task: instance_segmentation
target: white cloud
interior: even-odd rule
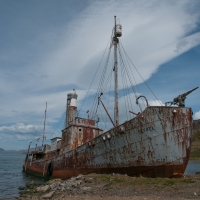
[[[16,123],[16,124],[9,126],[1,126],[0,129],[0,135],[3,141],[4,140],[10,140],[12,143],[12,140],[32,140],[42,136],[43,131],[43,127],[41,126],[30,124],[26,125],[23,123]]]
[[[200,119],[200,111],[196,112],[193,116],[193,118],[197,120],[198,119]]]
[[[150,106],[164,106],[164,105],[161,100],[149,100],[148,102]]]
[[[200,2],[193,0],[162,1],[158,0],[147,1],[143,0],[128,1],[123,2],[110,0],[105,2],[99,1],[94,1],[80,13],[76,13],[72,21],[68,21],[58,30],[53,27],[45,32],[45,24],[42,24],[42,33],[39,27],[35,32],[35,38],[29,41],[27,48],[20,52],[10,51],[9,55],[2,54],[0,58],[0,93],[1,97],[0,102],[1,107],[0,118],[1,123],[0,132],[6,131],[14,133],[11,129],[19,131],[20,135],[24,133],[28,133],[35,129],[29,125],[17,124],[21,122],[25,124],[35,124],[43,119],[42,117],[45,107],[45,102],[48,101],[48,114],[50,122],[55,122],[65,110],[67,92],[71,92],[74,87],[78,88],[78,101],[83,100],[88,87],[92,80],[95,71],[100,61],[103,52],[109,40],[113,26],[113,16],[117,14],[123,29],[122,38],[123,45],[131,59],[142,75],[145,80],[151,77],[156,71],[160,65],[180,55],[194,47],[200,43],[200,33],[189,34],[196,28],[199,22],[200,12],[193,10]],[[138,84],[144,81],[139,76],[135,76],[136,80]],[[149,101],[150,105],[156,105],[160,102],[153,100]],[[92,93],[97,86],[97,81],[92,84]],[[132,111],[138,112],[139,108],[135,106]],[[123,107],[123,101],[121,98],[118,103]],[[125,112],[120,118],[125,119]],[[119,81],[119,87],[122,88],[122,83]],[[4,124],[16,124],[14,125],[4,126]],[[95,79],[99,78],[100,71]],[[17,65],[15,61],[20,61]],[[18,49],[18,45],[14,48]]]

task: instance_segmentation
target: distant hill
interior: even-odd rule
[[[4,152],[6,151],[2,148],[0,148],[0,152]]]
[[[193,128],[192,143],[190,156],[190,160],[200,160],[200,120],[194,120],[193,123]]]
[[[7,154],[26,154],[27,152],[27,150],[5,150],[2,148],[0,148],[0,153]]]

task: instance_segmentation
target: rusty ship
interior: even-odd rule
[[[99,173],[115,173],[126,174],[132,176],[159,177],[182,177],[188,162],[191,146],[192,124],[192,109],[185,106],[185,100],[186,96],[197,88],[180,95],[171,102],[167,102],[165,105],[155,106],[149,105],[147,98],[143,95],[136,93],[136,105],[140,98],[145,100],[146,107],[138,112],[129,111],[132,117],[120,124],[119,122],[118,99],[118,54],[119,38],[122,34],[122,26],[116,23],[116,16],[115,23],[112,33],[110,48],[114,48],[114,66],[112,71],[114,72],[114,121],[108,111],[101,98],[103,94],[99,89],[97,97],[98,105],[100,104],[104,108],[112,127],[105,131],[97,126],[97,120],[89,116],[86,118],[82,118],[77,115],[77,95],[75,91],[67,95],[66,118],[65,127],[62,131],[62,137],[51,138],[51,145],[44,143],[45,136],[42,137],[42,146],[30,149],[31,141],[23,165],[23,169],[25,172],[50,178],[59,178],[66,179],[80,174]],[[46,119],[46,109],[45,111],[45,121]]]

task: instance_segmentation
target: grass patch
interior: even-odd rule
[[[172,186],[182,184],[187,184],[194,183],[195,181],[195,180],[187,178],[188,179],[182,178],[175,178],[171,179],[167,178],[152,178],[136,177],[132,177],[121,175],[115,175],[99,174],[101,175],[97,175],[93,178],[98,182],[105,182],[110,184],[110,185],[129,186],[141,186],[145,185],[166,186]]]
[[[200,160],[200,149],[197,149],[193,151],[190,153],[190,160]]]
[[[172,186],[176,183],[172,180],[168,180],[163,184],[166,186]]]

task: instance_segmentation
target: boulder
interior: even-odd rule
[[[41,196],[42,199],[48,199],[52,197],[55,192],[56,191],[52,191],[48,193]]]
[[[49,190],[50,186],[48,185],[44,185],[46,186],[41,186],[36,188],[36,191],[39,192],[47,192],[45,191]]]

